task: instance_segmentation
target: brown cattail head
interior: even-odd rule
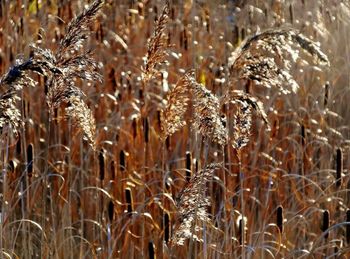
[[[347,221],[346,230],[346,240],[349,245],[350,243],[350,209],[347,209],[346,214],[346,223]]]
[[[324,87],[324,108],[326,109],[328,104],[329,98],[329,94],[330,86],[329,82],[326,82],[325,86]]]
[[[306,133],[304,124],[301,124],[300,134],[301,138],[301,143],[304,148],[305,145],[306,137]]]
[[[111,180],[115,180],[115,161],[111,161],[110,164],[110,170],[111,176]]]
[[[127,206],[127,210],[128,214],[131,214],[133,210],[133,204],[132,193],[130,188],[126,188],[125,191],[125,197]]]
[[[103,181],[105,176],[105,158],[104,151],[102,148],[98,156],[99,164],[99,170],[100,180]]]
[[[339,188],[341,186],[342,182],[343,164],[343,155],[341,147],[336,150],[336,186]]]
[[[186,178],[187,182],[190,181],[192,170],[192,157],[191,152],[187,151],[186,154]]]
[[[293,4],[290,4],[289,7],[290,21],[291,24],[295,23],[294,22],[294,11]]]
[[[112,222],[114,217],[114,203],[111,201],[109,201],[108,206],[108,215],[110,222]]]
[[[125,171],[126,169],[126,156],[124,151],[122,150],[121,149],[119,156],[119,165],[120,171]]]
[[[167,244],[168,243],[170,236],[170,217],[168,213],[165,213],[164,216],[164,240]]]
[[[283,208],[280,204],[280,206],[278,206],[276,214],[277,221],[276,219],[277,225],[281,233],[283,233],[283,220],[284,222],[283,215]]]
[[[33,144],[29,144],[27,148],[27,172],[29,177],[31,177],[33,173],[33,169],[34,153],[34,148]]]
[[[149,254],[149,259],[153,259],[157,258],[155,256],[155,246],[153,242],[149,242],[148,246]]]
[[[149,134],[150,136],[149,129],[149,120],[148,118],[144,118],[143,121],[144,138],[145,143],[148,143],[149,141]]]
[[[134,139],[136,139],[137,135],[137,120],[135,117],[132,121],[132,134]]]
[[[330,215],[328,210],[324,210],[323,213],[323,219],[321,227],[321,229],[323,232],[327,231],[330,225]],[[329,233],[328,232],[324,235],[325,239],[327,239],[329,235]]]

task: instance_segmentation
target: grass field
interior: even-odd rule
[[[350,98],[350,2],[340,0],[224,0],[216,1],[168,0],[98,0],[94,1],[38,0],[0,1],[0,192],[0,248],[1,258],[315,258],[350,258],[350,109],[348,105]]]

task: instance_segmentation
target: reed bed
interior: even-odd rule
[[[347,258],[350,253],[350,183],[348,175],[350,168],[350,117],[347,102],[350,98],[349,58],[350,6],[347,1],[261,0],[233,1],[122,0],[68,1],[61,0],[39,1],[0,1],[0,166],[1,170],[0,185],[0,251],[2,258]]]

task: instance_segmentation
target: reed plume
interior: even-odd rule
[[[29,75],[29,71],[35,72],[43,75],[46,68],[53,69],[47,61],[43,60],[37,60],[33,58],[29,58],[28,60],[17,59],[15,65],[10,68],[6,74],[1,77],[0,82],[0,127],[1,131],[6,125],[10,126],[13,132],[17,135],[19,129],[23,124],[20,111],[17,107],[17,102],[22,99],[16,93],[24,88],[22,87],[30,86],[34,87],[36,83]]]
[[[47,91],[47,102],[51,115],[54,109],[60,107],[64,102],[69,106],[66,108],[67,116],[73,119],[75,124],[83,133],[83,138],[89,142],[92,147],[94,147],[94,136],[96,128],[95,121],[91,111],[85,103],[83,99],[84,93],[74,83],[76,78],[83,80],[94,81],[101,81],[101,76],[97,71],[98,66],[92,55],[92,51],[78,52],[82,47],[83,42],[88,38],[89,32],[89,26],[96,17],[104,2],[101,0],[96,0],[85,10],[70,22],[67,28],[66,33],[59,45],[57,51],[53,53],[51,50],[43,49],[41,47],[33,45],[34,55],[38,56],[49,62],[49,67],[55,68],[55,70],[51,69],[50,75],[46,81]]]
[[[230,142],[235,149],[239,149],[245,146],[249,141],[252,122],[253,111],[266,123],[267,127],[269,127],[268,119],[261,101],[249,94],[239,90],[235,90],[229,89],[226,94],[222,97],[220,101],[221,105],[228,104],[233,104],[235,108],[235,112],[233,116],[233,120],[234,124],[233,127],[233,131]]]
[[[226,145],[228,138],[228,134],[227,130],[224,125],[227,123],[224,120],[220,115],[220,110],[219,99],[201,84],[194,81],[192,84],[192,94],[194,102],[193,106],[194,106],[193,124],[194,128],[198,130],[203,136],[220,145]]]
[[[298,47],[313,57],[316,63],[322,65],[330,65],[327,56],[321,51],[319,46],[314,42],[295,30],[289,29],[271,29],[263,32],[246,39],[231,55],[229,59],[229,65],[233,71],[237,71],[240,79],[252,80],[261,85],[268,88],[275,87],[279,89],[282,93],[286,94],[297,91],[299,86],[290,73],[291,65],[290,59],[295,63],[300,56]]]
[[[145,63],[142,69],[142,77],[144,82],[147,83],[158,71],[156,67],[157,65],[162,63],[166,60],[167,54],[166,50],[167,44],[167,36],[165,32],[166,27],[169,17],[169,1],[166,1],[162,11],[160,15],[155,22],[155,27],[154,32],[150,39],[149,38],[147,53],[145,59]]]
[[[175,86],[172,90],[168,92],[166,99],[167,99],[167,103],[165,108],[161,112],[161,122],[162,138],[165,139],[173,134],[178,130],[187,124],[186,123],[185,114],[188,108],[190,99],[190,89],[193,82],[194,75],[194,71],[192,69],[179,79]]]
[[[208,165],[202,170],[195,173],[189,182],[180,194],[179,201],[177,205],[178,211],[178,221],[175,226],[175,230],[171,242],[174,245],[183,245],[186,239],[191,238],[198,241],[202,241],[200,237],[196,233],[200,232],[200,227],[196,224],[196,220],[203,222],[208,222],[209,220],[207,208],[210,204],[210,200],[206,193],[207,189],[206,185],[212,178],[215,170],[220,168],[221,164],[217,163],[213,163]]]

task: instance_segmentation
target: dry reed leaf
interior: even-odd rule
[[[194,71],[192,69],[179,79],[175,86],[172,90],[168,92],[167,99],[167,104],[164,110],[161,111],[161,127],[162,133],[161,135],[163,140],[175,133],[179,129],[186,125],[185,114],[188,108],[190,98],[189,97],[189,93],[193,79],[194,75]]]
[[[200,230],[200,226],[194,225],[197,220],[202,222],[206,222],[210,221],[207,211],[207,206],[210,206],[210,201],[206,194],[207,190],[206,184],[212,179],[215,170],[220,168],[222,165],[219,163],[213,163],[208,165],[202,170],[195,173],[187,185],[180,194],[179,201],[177,205],[178,211],[178,217],[179,221],[177,225],[175,225],[175,231],[171,241],[172,245],[183,245],[186,239],[191,238],[198,241],[203,241],[198,237],[198,233]]]
[[[166,48],[167,46],[167,40],[166,36],[165,31],[169,16],[169,3],[170,2],[166,1],[161,14],[158,18],[155,23],[155,27],[154,32],[148,43],[148,48],[144,66],[142,69],[142,77],[144,82],[146,83],[159,71],[156,69],[156,65],[164,62],[167,56]]]
[[[277,87],[282,93],[287,94],[298,90],[299,86],[290,73],[291,64],[290,60],[296,62],[300,55],[297,46],[313,57],[316,63],[322,65],[330,65],[327,56],[322,52],[317,44],[300,33],[291,29],[274,29],[265,31],[246,39],[231,55],[229,59],[229,65],[233,70],[237,70],[239,78],[252,80],[259,84],[268,88]]]

